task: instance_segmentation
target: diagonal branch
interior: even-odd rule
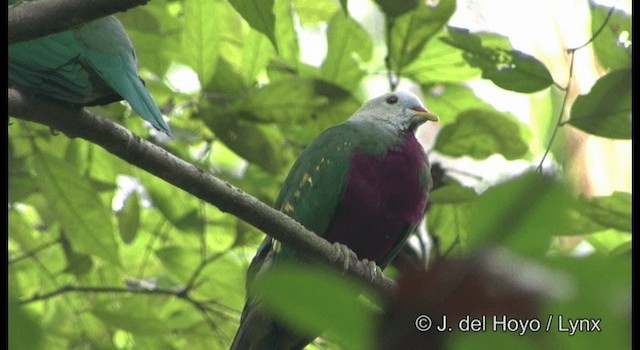
[[[124,11],[140,5],[146,4],[149,0],[48,0],[42,1],[26,2],[16,6],[9,7],[8,14],[8,38],[9,44],[27,40],[70,29],[86,22],[114,13]]]
[[[274,209],[238,188],[175,156],[164,149],[142,139],[123,127],[84,109],[79,110],[66,105],[43,99],[9,88],[8,93],[9,116],[46,125],[60,131],[73,138],[78,137],[98,145],[116,156],[215,206],[224,212],[229,213],[256,227],[275,239],[313,259],[340,267],[344,266],[345,260],[329,242],[313,233],[285,214]],[[366,263],[350,260],[346,271],[351,275],[366,282],[369,270]],[[371,281],[374,288],[388,291],[395,285],[392,279],[380,276]]]

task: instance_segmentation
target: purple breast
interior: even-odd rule
[[[424,182],[419,179],[425,163],[424,152],[412,133],[408,133],[403,144],[380,157],[359,153],[354,153],[351,169],[343,198],[340,201],[332,222],[324,236],[329,242],[337,242],[347,245],[357,254],[358,258],[372,260],[380,265],[392,250],[405,239],[409,229],[422,219],[426,203],[426,190]]]

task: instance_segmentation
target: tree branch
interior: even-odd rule
[[[26,2],[16,6],[9,7],[8,14],[8,38],[9,44],[32,39],[73,28],[83,23],[118,12],[121,12],[140,5],[146,4],[149,0],[48,0],[42,1]]]
[[[238,188],[213,176],[205,171],[171,154],[164,149],[142,139],[123,127],[84,109],[79,110],[70,106],[43,99],[9,88],[8,95],[9,115],[25,120],[40,123],[60,131],[73,138],[78,137],[98,145],[114,155],[217,207],[222,211],[233,215],[247,222],[277,240],[308,257],[342,268],[345,263],[344,256],[336,254],[336,250],[329,242],[308,230],[302,225],[283,213],[274,209]],[[366,282],[369,270],[365,263],[357,260],[348,262],[347,273]],[[384,276],[368,281],[375,288],[389,291],[394,285],[394,281]]]

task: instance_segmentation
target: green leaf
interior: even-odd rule
[[[198,266],[200,257],[199,251],[195,248],[185,248],[178,246],[169,246],[155,250],[155,254],[162,264],[172,275],[183,283],[187,282],[188,279],[191,272]]]
[[[496,35],[483,35],[471,34],[468,30],[452,27],[448,27],[449,36],[441,38],[446,43],[465,51],[464,57],[471,66],[480,68],[482,72],[482,78],[488,79],[501,88],[517,92],[528,93],[535,92],[546,88],[553,84],[553,80],[548,70],[542,63],[532,56],[516,50],[506,49],[503,37]]]
[[[608,70],[615,70],[627,68],[631,68],[631,44],[632,38],[631,19],[631,15],[619,10],[614,10],[603,29],[593,40],[594,50],[601,65]],[[591,13],[591,25],[592,35],[596,35],[596,31],[604,24],[609,12],[609,8],[590,1]],[[621,36],[628,36],[627,43],[620,43]]]
[[[199,212],[199,200],[190,194],[182,190],[168,184],[164,181],[154,176],[144,173],[140,173],[139,176],[144,187],[146,188],[155,208],[157,208],[168,221],[181,231],[185,232],[198,234],[202,232],[202,228],[204,221]]]
[[[266,85],[258,89],[253,90],[249,96],[238,103],[237,110],[242,110],[249,111],[257,117],[260,121],[271,122],[276,122],[284,124],[291,123],[296,123],[308,118],[317,110],[329,103],[329,99],[316,93],[316,85],[313,79],[303,79],[296,78],[282,80]]]
[[[434,150],[453,157],[469,156],[475,159],[484,159],[493,154],[501,154],[508,160],[522,158],[528,152],[528,143],[522,138],[521,123],[513,117],[506,114],[488,110],[472,109],[460,113],[454,122],[443,127],[437,137]]]
[[[442,203],[434,203],[429,209],[427,222],[430,234],[437,238],[438,244],[436,254],[441,255],[447,253],[451,253],[446,256],[459,256],[468,253],[468,237],[470,233],[469,220],[469,209],[470,203],[462,202],[454,204]]]
[[[275,34],[276,19],[273,12],[274,2],[276,0],[229,0],[229,2],[234,8],[247,22],[251,27],[267,36],[272,43],[274,47],[277,47],[277,40]]]
[[[622,232],[610,229],[604,231],[595,233],[585,236],[585,239],[595,248],[596,252],[606,256],[617,256],[614,254],[620,254],[625,252],[624,247],[632,243],[632,235],[628,232]]]
[[[467,203],[479,196],[473,188],[465,187],[457,183],[452,183],[454,184],[447,185],[432,191],[429,194],[429,201],[435,204],[454,204]]]
[[[118,246],[115,239],[109,210],[100,199],[88,180],[80,175],[62,159],[52,156],[47,151],[39,150],[35,156],[34,166],[40,188],[45,195],[53,211],[62,225],[64,231],[67,236],[74,251],[81,253],[98,256],[113,264],[119,265]]]
[[[78,277],[85,275],[90,272],[93,267],[93,262],[89,255],[78,253],[74,251],[65,235],[61,233],[60,240],[67,263],[65,269],[62,271],[64,272],[72,274]]]
[[[455,121],[455,119],[462,111],[473,109],[481,109],[498,113],[493,106],[476,96],[472,89],[460,84],[430,84],[421,86],[425,102],[427,106],[430,110],[437,111],[440,125],[446,125]]]
[[[218,42],[220,41],[218,23],[219,21],[216,1],[208,0],[191,0],[184,3],[184,27],[182,40],[183,44],[183,54],[185,59],[185,63],[192,67],[198,75],[201,85],[206,85],[213,76],[215,71],[219,48]]]
[[[631,233],[631,221],[632,217],[631,198],[631,193],[627,192],[619,192],[617,191],[609,196],[603,197],[596,197],[589,199],[581,199],[578,203],[577,209],[580,214],[604,228],[611,228]]]
[[[21,305],[16,296],[10,293],[8,300],[8,350],[36,349],[40,349],[44,339],[44,333],[42,328],[38,321],[38,316],[32,312],[26,307]]]
[[[106,325],[124,330],[135,334],[157,336],[160,334],[166,334],[172,331],[171,325],[162,318],[158,313],[158,309],[149,307],[143,302],[145,298],[138,298],[124,299],[118,299],[119,308],[111,307],[104,305],[98,305],[91,310],[91,313],[99,319]]]
[[[121,238],[125,243],[130,244],[135,238],[139,228],[140,222],[140,199],[137,191],[132,191],[124,201],[124,204],[122,209],[115,214],[118,221],[118,230]]]
[[[256,80],[256,78],[261,71],[265,69],[268,64],[270,59],[274,52],[273,47],[266,37],[260,33],[254,30],[250,30],[245,42],[243,51],[242,74],[248,84],[253,84]]]
[[[563,349],[626,349],[631,348],[631,334],[630,321],[632,317],[632,268],[631,259],[624,257],[615,258],[594,256],[580,259],[571,258],[553,259],[546,259],[553,268],[566,276],[562,283],[569,286],[569,292],[561,298],[547,300],[539,314],[546,315],[554,315],[553,322],[550,333],[545,333],[554,348]],[[573,336],[559,330],[559,315],[563,316],[565,329],[568,319],[589,319],[600,320],[601,332],[575,332]]]
[[[445,43],[441,40],[429,40],[414,60],[402,68],[401,75],[406,77],[419,84],[446,83],[461,83],[480,76],[480,70],[470,66],[463,57],[463,51]]]
[[[261,300],[266,308],[270,310],[288,325],[303,332],[318,335],[323,332],[331,336],[341,343],[350,345],[353,349],[370,349],[373,329],[371,321],[374,316],[372,310],[358,301],[358,297],[366,291],[362,286],[335,273],[315,267],[306,266],[280,265],[279,267],[257,278],[252,285],[253,291],[260,293]]]
[[[420,2],[417,0],[374,0],[375,2],[381,9],[386,16],[391,17],[396,17],[413,10],[417,7]]]
[[[273,11],[276,18],[275,27],[275,33],[277,44],[278,57],[296,70],[300,61],[300,55],[298,41],[298,37],[294,22],[292,6],[290,0],[275,0]]]
[[[365,74],[360,67],[360,62],[365,62],[370,60],[372,56],[373,44],[371,39],[366,31],[355,21],[341,12],[337,12],[334,16],[329,24],[327,31],[327,55],[321,67],[321,75],[325,80],[350,90],[355,89]]]
[[[293,2],[296,14],[300,19],[301,25],[313,25],[328,21],[338,9],[338,4],[333,0],[294,0]]]
[[[593,135],[617,139],[631,139],[631,134],[631,69],[623,69],[609,73],[598,80],[588,94],[577,97],[571,109],[571,117],[567,123]]]
[[[443,0],[438,2],[435,6],[428,5],[421,0],[416,10],[405,14],[392,21],[389,37],[390,43],[389,48],[389,53],[392,69],[397,72],[402,72],[403,68],[415,60],[422,51],[426,44],[430,40],[439,32],[440,32],[455,10],[456,4],[455,0]],[[384,1],[390,3],[396,1]]]
[[[543,256],[549,247],[551,236],[562,234],[566,225],[566,214],[571,202],[571,198],[565,186],[543,177],[537,173],[527,173],[505,183],[490,188],[475,200],[470,211],[470,231],[468,235],[470,246],[476,249],[482,246],[487,246],[493,243],[502,243],[516,252],[528,255]]]

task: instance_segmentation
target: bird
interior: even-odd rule
[[[381,268],[386,267],[424,217],[428,193],[432,185],[429,161],[415,135],[416,129],[427,121],[438,121],[437,115],[426,108],[417,96],[404,90],[384,94],[365,103],[344,122],[324,130],[298,157],[284,181],[274,206],[303,225],[308,229],[331,243],[346,246],[356,254],[357,258],[374,262]],[[302,256],[267,236],[258,249],[247,271],[247,296],[239,327],[231,346],[231,350],[287,350],[302,349],[317,336],[306,334],[299,334],[287,328],[261,307],[259,291],[252,290],[251,285],[256,276],[267,273],[281,262],[299,262]]]
[[[8,49],[8,79],[11,85],[21,90],[75,105],[86,106],[103,105],[125,99],[135,111],[157,129],[171,136],[171,129],[165,122],[159,109],[137,73],[137,62],[134,47],[121,22],[115,16],[107,16],[86,23],[73,29],[22,42],[11,44]]]

